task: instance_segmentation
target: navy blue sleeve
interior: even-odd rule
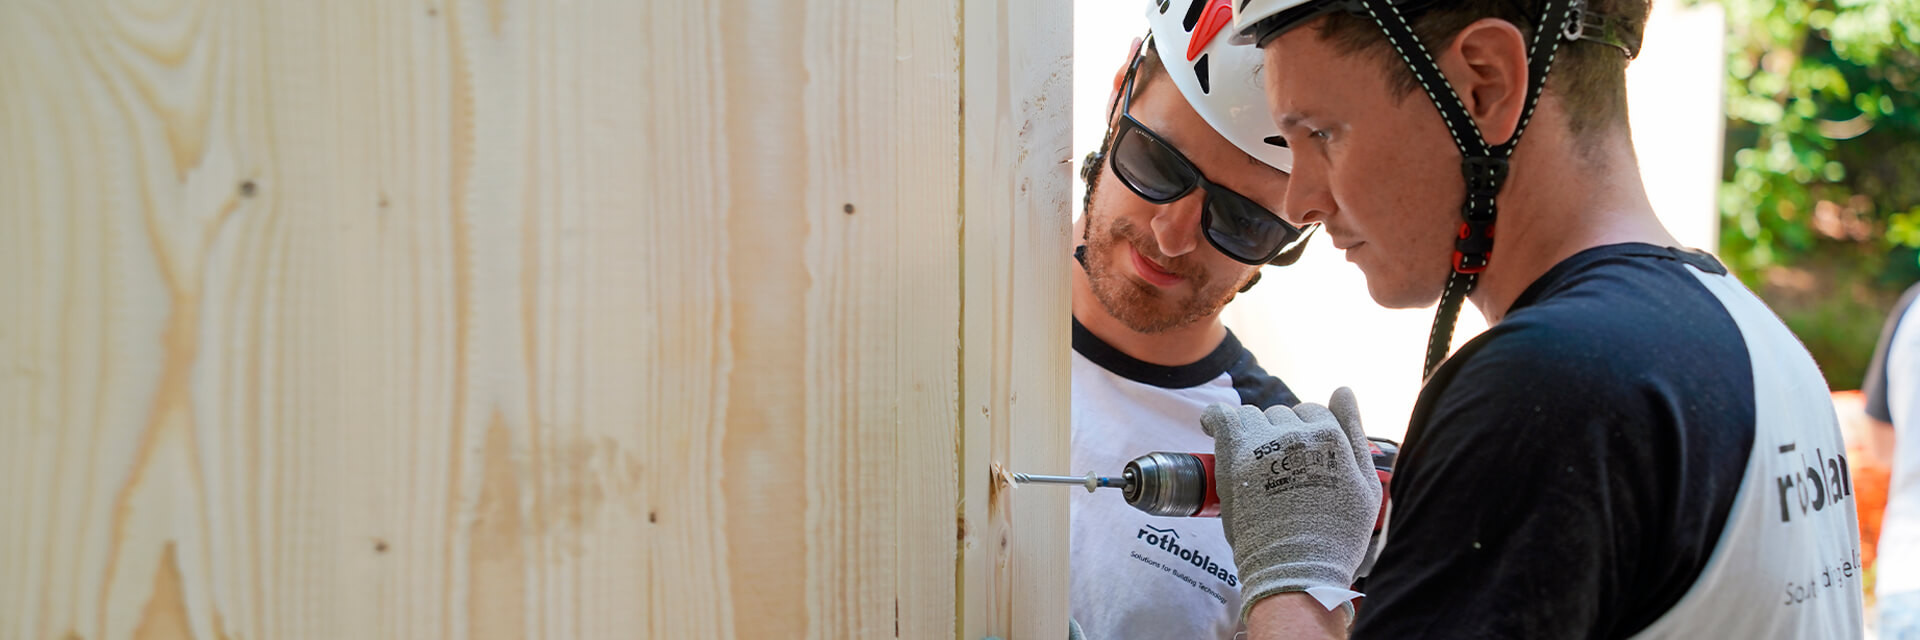
[[[1920,283],[1908,289],[1893,307],[1886,318],[1876,347],[1862,383],[1866,415],[1887,424],[1892,422],[1887,395],[1887,356],[1892,340],[1900,322],[1920,292]]]
[[[1215,354],[1230,354],[1224,358],[1226,371],[1241,403],[1265,409],[1277,406],[1293,407],[1299,404],[1300,400],[1283,381],[1265,371],[1252,353],[1243,346],[1230,329]]]
[[[1260,367],[1249,352],[1229,369],[1232,383],[1239,396],[1241,403],[1266,409],[1275,406],[1293,407],[1301,402],[1292,391],[1280,379],[1269,374]]]

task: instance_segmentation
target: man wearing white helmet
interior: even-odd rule
[[[1708,254],[1681,249],[1655,216],[1641,182],[1627,126],[1623,70],[1636,51],[1649,7],[1641,0],[1238,0],[1235,30],[1263,50],[1268,107],[1295,155],[1283,216],[1295,224],[1318,223],[1365,275],[1374,300],[1390,308],[1440,304],[1422,390],[1397,461],[1383,549],[1369,576],[1352,635],[1367,638],[1860,638],[1863,631],[1857,527],[1845,452],[1825,383],[1808,353],[1769,310]],[[1379,488],[1366,466],[1357,411],[1339,401],[1273,412],[1210,407],[1201,422],[1217,439],[1218,489],[1247,596],[1250,637],[1341,637],[1347,630],[1337,594],[1361,562]],[[1452,319],[1464,297],[1488,320],[1489,329],[1448,358]]]
[[[1257,279],[1260,265],[1292,263],[1304,246],[1305,234],[1276,215],[1284,193],[1288,154],[1262,104],[1256,49],[1228,46],[1231,9],[1226,0],[1153,2],[1148,10],[1150,37],[1115,75],[1106,140],[1089,158],[1086,214],[1078,221],[1080,269],[1073,275],[1072,469],[1116,469],[1140,454],[1156,450],[1208,451],[1213,445],[1196,424],[1202,408],[1214,402],[1282,407],[1298,402],[1283,382],[1266,373],[1219,319],[1221,307]],[[1071,608],[1091,638],[1230,638],[1239,628],[1239,579],[1218,519],[1153,517],[1135,510],[1114,494],[1076,492],[1071,501]]]

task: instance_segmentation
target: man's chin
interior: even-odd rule
[[[1389,309],[1422,309],[1431,307],[1438,302],[1441,289],[1434,287],[1415,287],[1404,281],[1390,282],[1383,278],[1376,278],[1369,275],[1366,280],[1370,296],[1378,306]],[[1444,280],[1439,286],[1444,287]]]
[[[1165,301],[1139,290],[1131,291],[1131,295],[1105,292],[1096,287],[1095,297],[1108,314],[1125,326],[1138,333],[1151,335],[1169,331],[1189,322],[1182,313],[1167,310],[1164,306]],[[1126,286],[1133,287],[1136,283],[1126,282]]]
[[[1148,335],[1163,334],[1190,323],[1183,318],[1178,318],[1162,315],[1125,314],[1115,316],[1121,323],[1137,333]]]

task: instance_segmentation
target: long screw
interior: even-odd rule
[[[1084,486],[1090,493],[1099,488],[1124,488],[1129,482],[1124,478],[1115,478],[1098,476],[1090,472],[1085,476],[1081,477],[1032,474],[1014,472],[1010,474],[1014,482],[1024,484],[1062,484]]]

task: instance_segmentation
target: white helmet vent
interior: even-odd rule
[[[1185,31],[1191,35],[1198,22],[1203,11],[1209,3],[1202,0],[1190,3],[1183,19],[1182,24]],[[1162,12],[1164,13],[1166,5],[1162,4]]]
[[[1233,0],[1154,0],[1145,7],[1152,43],[1168,75],[1197,113],[1229,142],[1259,161],[1285,172],[1292,169],[1292,155],[1283,144],[1273,144],[1279,132],[1267,110],[1259,69],[1265,55],[1255,47],[1230,45]]]

